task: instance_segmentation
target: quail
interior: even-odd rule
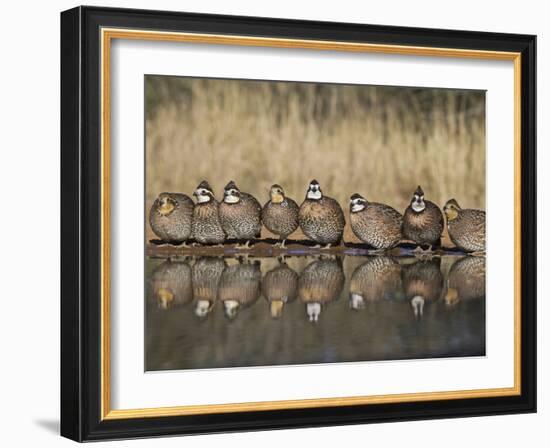
[[[446,216],[449,235],[452,242],[460,249],[467,252],[481,252],[485,251],[485,211],[473,209],[462,209],[455,199],[451,199],[444,205],[444,212]]]
[[[305,199],[301,205],[299,211],[299,223],[302,230],[307,237],[317,243],[319,247],[324,244],[324,248],[328,248],[333,244],[337,244],[341,242],[345,224],[344,214],[340,206],[336,200],[324,195],[323,194],[319,184],[316,180],[311,180]]]
[[[169,243],[180,243],[184,242],[191,236],[194,207],[193,201],[186,195],[178,193],[161,193],[154,202],[150,210],[149,217],[150,226],[155,234],[163,241]]]
[[[297,229],[299,224],[298,220],[299,208],[296,202],[292,199],[286,196],[282,186],[275,184],[270,187],[270,200],[264,206],[262,210],[262,222],[268,230],[280,238],[279,247],[284,248],[286,238]]]
[[[212,189],[207,181],[202,181],[193,194],[196,198],[197,202],[194,208],[192,228],[192,236],[199,244],[222,244],[225,240],[225,234],[222,227],[219,214],[219,204],[216,200]]]
[[[401,238],[402,215],[393,208],[387,205],[368,201],[362,196],[356,193],[350,197],[350,221],[351,227],[354,233],[361,241],[378,250],[384,250],[393,248],[400,242]]]
[[[261,230],[261,205],[253,196],[245,192],[241,192],[234,181],[230,181],[224,188],[224,196],[223,201],[220,205],[220,217],[222,226],[228,238],[245,241],[245,247],[248,247],[251,240],[260,236]]]
[[[439,245],[444,225],[443,215],[438,206],[432,202],[424,199],[424,193],[421,187],[418,186],[409,205],[405,211],[403,218],[402,233],[404,238],[413,241],[419,246],[428,245],[430,251],[432,246]]]

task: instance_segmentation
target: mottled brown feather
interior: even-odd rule
[[[435,258],[431,260],[421,260],[414,263],[402,266],[402,278],[403,286],[406,298],[410,300],[416,296],[420,296],[427,301],[435,301],[440,299],[443,289],[444,283],[444,279],[440,269],[441,258]]]
[[[450,237],[453,243],[459,248],[465,251],[485,251],[485,240],[486,236],[485,225],[486,219],[485,212],[481,210],[467,209],[458,209],[456,218],[451,220],[447,220],[447,225]]]
[[[193,287],[193,296],[195,301],[204,300],[213,303],[217,300],[220,280],[226,265],[222,258],[212,257],[201,257],[194,263],[192,271]]]
[[[486,285],[486,262],[484,257],[478,257],[469,256],[458,259],[453,265],[450,270],[448,280],[448,289],[456,289],[459,300],[468,300],[481,298],[485,297]]]
[[[350,219],[351,227],[355,235],[362,241],[376,249],[388,249],[396,246],[401,239],[402,215],[397,211],[388,205],[371,202],[367,202],[365,208],[359,212],[350,212]]]
[[[193,238],[198,242],[204,244],[216,244],[223,243],[225,239],[225,234],[222,227],[219,215],[219,203],[214,199],[212,199],[205,203],[200,203],[195,205],[193,216],[192,233]]]
[[[184,305],[192,301],[193,297],[192,274],[191,268],[187,263],[177,262],[165,261],[156,268],[151,277],[153,296],[157,302],[161,305],[163,295],[167,293],[171,296],[171,301],[162,305],[163,307],[172,308]]]
[[[261,272],[258,264],[237,264],[226,267],[221,278],[219,290],[219,298],[221,301],[232,300],[237,302],[242,306],[248,306],[255,302],[260,297]]]
[[[321,304],[333,301],[339,298],[344,284],[345,278],[340,260],[318,260],[310,263],[300,275],[298,285],[298,291],[300,300],[304,302],[321,303]]]
[[[403,217],[402,235],[406,239],[411,240],[420,245],[426,244],[431,245],[435,245],[439,243],[444,226],[444,220],[442,212],[437,205],[430,201],[425,201],[425,209],[420,212],[415,212],[409,204]]]
[[[342,237],[345,224],[345,220],[343,211],[337,201],[324,195],[321,199],[317,200],[306,198],[300,207],[299,214],[299,223],[302,230],[307,237],[316,242],[322,244],[334,244],[339,243]]]
[[[260,236],[261,230],[261,204],[251,195],[244,192],[240,192],[240,198],[239,202],[232,204],[222,202],[219,209],[221,224],[228,238],[233,239],[252,239]]]
[[[289,268],[286,264],[282,264],[266,273],[262,281],[262,293],[265,299],[269,301],[281,300],[286,303],[292,301],[296,298],[298,285],[298,274],[293,269]]]
[[[365,301],[372,302],[384,299],[393,299],[398,296],[402,286],[401,275],[401,267],[392,257],[371,257],[355,269],[350,280],[350,293],[360,295]]]
[[[168,242],[181,242],[185,241],[191,236],[192,230],[192,224],[194,205],[193,201],[186,195],[178,193],[164,193],[164,195],[172,199],[176,205],[174,210],[169,215],[162,215],[159,211],[159,199],[155,200],[150,210],[149,217],[150,226],[154,233],[162,240]]]
[[[264,206],[262,210],[262,221],[264,225],[269,231],[283,239],[285,239],[297,229],[299,224],[298,218],[299,208],[297,204],[294,200],[285,197],[285,199],[280,203],[273,203],[272,201],[268,201]]]

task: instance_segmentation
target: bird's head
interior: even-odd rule
[[[214,198],[214,194],[212,189],[207,181],[203,180],[197,187],[193,194],[196,198],[199,204],[208,202]]]
[[[355,193],[350,198],[350,212],[352,213],[356,213],[361,211],[365,209],[367,203],[366,199],[359,194]]]
[[[315,179],[310,182],[307,192],[306,197],[308,199],[318,200],[322,198],[322,192],[319,183]]]
[[[424,193],[420,185],[419,185],[415,191],[411,200],[411,201],[410,205],[413,210],[418,213],[423,212],[426,206],[424,200]]]
[[[449,200],[448,200],[443,209],[444,212],[448,221],[451,221],[457,218],[461,208],[455,199],[451,199]]]
[[[225,186],[224,191],[224,202],[230,204],[234,204],[239,202],[241,197],[241,193],[234,181],[231,181]]]
[[[272,203],[278,204],[283,202],[285,198],[285,194],[283,189],[280,185],[276,184],[275,184],[271,186],[270,191],[270,199]]]
[[[163,193],[159,195],[156,201],[156,208],[159,213],[163,216],[167,216],[171,214],[175,210],[177,206],[177,201],[168,193]]]

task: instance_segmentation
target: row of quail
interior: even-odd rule
[[[286,239],[299,227],[306,236],[320,247],[328,248],[341,242],[345,225],[344,213],[336,200],[324,194],[317,180],[311,180],[304,201],[300,206],[292,199],[286,196],[283,188],[276,183],[270,188],[270,200],[262,207],[256,198],[248,193],[241,191],[233,181],[229,182],[224,189],[223,201],[219,204],[210,185],[205,181],[201,182],[193,194],[197,199],[196,205],[187,195],[175,193],[162,193],[153,204],[150,213],[150,224],[155,234],[164,241],[181,243],[191,238],[201,244],[221,244],[228,239],[244,241],[247,248],[250,241],[260,236],[262,224],[272,233],[279,237],[279,247],[284,248]],[[425,199],[423,189],[419,185],[403,215],[389,205],[369,201],[356,192],[350,198],[350,226],[357,238],[379,252],[396,247],[403,239],[412,241],[419,246],[439,246],[445,223],[443,214],[437,204]],[[481,210],[462,209],[454,198],[446,203],[444,208],[449,236],[454,244],[460,249],[467,252],[481,252],[485,250],[485,212]]]
[[[262,276],[259,262],[228,264],[221,257],[200,257],[191,267],[188,262],[165,261],[156,268],[151,278],[153,296],[159,308],[164,309],[176,308],[195,301],[194,312],[199,317],[206,317],[218,302],[223,306],[225,316],[232,319],[239,311],[253,305],[262,295],[268,303],[270,315],[274,318],[281,317],[285,306],[297,299],[305,305],[305,311],[310,321],[318,321],[323,308],[340,298],[346,282],[341,259],[314,259],[299,274],[283,260],[275,267]],[[424,308],[442,300],[446,306],[455,306],[459,303],[485,297],[485,259],[481,257],[464,257],[456,259],[445,279],[441,270],[441,258],[437,257],[428,260],[400,263],[394,258],[386,256],[371,257],[356,267],[351,276],[349,286],[349,307],[354,310],[362,309],[369,304],[381,301],[408,302],[415,316],[419,319],[424,313]]]
[[[165,242],[180,243],[192,239],[201,244],[220,244],[229,239],[244,241],[247,248],[251,239],[260,237],[262,224],[280,239],[279,245],[283,248],[287,237],[299,227],[308,238],[328,248],[333,244],[338,244],[342,239],[345,222],[344,214],[337,201],[323,194],[317,181],[313,180],[310,184],[304,201],[300,207],[290,198],[286,197],[283,188],[275,183],[270,190],[270,200],[262,207],[256,198],[251,194],[241,191],[232,180],[225,186],[223,200],[220,204],[215,198],[213,190],[206,181],[201,182],[193,194],[196,198],[196,205],[187,195],[176,193],[162,193],[153,204],[149,214],[151,228],[155,234]]]
[[[444,228],[444,217],[439,207],[434,203],[425,199],[423,189],[419,185],[403,215],[388,205],[368,201],[357,193],[350,196],[350,221],[353,232],[361,241],[373,247],[377,250],[384,250],[393,248],[403,239],[412,241],[419,246],[439,246]],[[485,212],[481,210],[467,209],[462,209],[454,198],[446,203],[444,208],[449,236],[456,247],[467,252],[481,252],[485,250]]]

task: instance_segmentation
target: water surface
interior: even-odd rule
[[[437,256],[430,259],[418,259],[413,257],[347,256],[315,257],[258,258],[184,257],[169,260],[148,257],[146,261],[146,370],[165,370],[389,360],[474,356],[485,356],[485,259],[481,257],[457,256]]]

